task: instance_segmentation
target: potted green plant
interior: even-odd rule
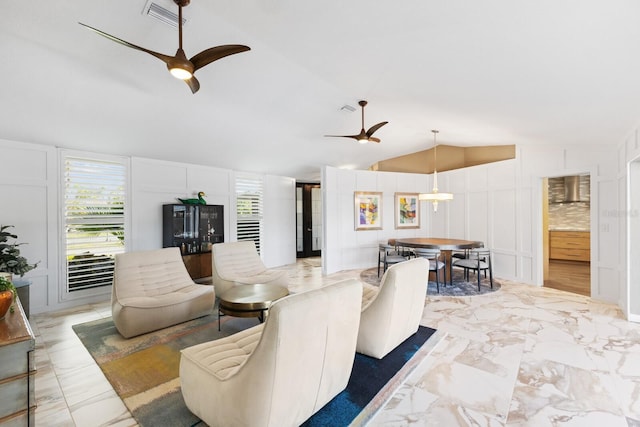
[[[0,272],[18,275],[22,277],[27,272],[37,267],[38,263],[30,264],[27,259],[20,255],[20,251],[19,246],[23,243],[10,242],[9,239],[17,239],[17,235],[13,234],[6,230],[12,227],[12,225],[0,226]]]
[[[0,277],[0,319],[3,319],[6,314],[8,310],[14,311],[13,303],[15,302],[17,290],[11,281],[4,277]]]

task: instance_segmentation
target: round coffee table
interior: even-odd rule
[[[220,331],[220,318],[222,314],[237,317],[258,317],[261,323],[263,322],[267,311],[272,302],[289,294],[288,289],[282,286],[271,284],[248,284],[244,285],[237,285],[220,295],[219,294],[218,326]]]

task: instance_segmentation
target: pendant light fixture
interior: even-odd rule
[[[431,201],[433,204],[433,208],[434,212],[437,212],[438,202],[452,200],[453,198],[453,193],[442,193],[438,191],[437,176],[437,149],[436,136],[439,131],[437,130],[432,130],[434,137],[434,182],[433,189],[431,193],[423,193],[419,194],[419,200]]]

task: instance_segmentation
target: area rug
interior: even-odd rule
[[[181,394],[178,374],[179,370],[180,350],[186,347],[232,334],[257,324],[257,319],[234,318],[227,316],[222,318],[221,331],[218,331],[217,313],[154,332],[129,339],[125,339],[119,335],[110,317],[73,326],[73,329],[130,411],[140,426],[201,426],[205,425],[187,409]],[[339,395],[306,423],[308,427],[357,425],[369,419],[380,409],[435,344],[423,345],[435,331],[421,326],[419,331],[380,361],[358,354],[348,389]]]
[[[481,276],[481,284],[479,292],[477,282],[474,275],[470,275],[472,279],[471,281],[465,281],[463,271],[461,270],[454,270],[453,275],[453,284],[446,283],[446,285],[440,282],[439,293],[435,281],[429,281],[427,291],[427,295],[432,296],[465,296],[482,295],[500,290],[501,286],[500,281],[494,278],[493,281],[493,288],[491,288],[489,278],[485,278]],[[364,282],[375,286],[379,285],[382,274],[378,278],[378,269],[376,267],[364,270],[360,274],[360,279]]]
[[[401,385],[418,364],[426,357],[426,353],[416,354],[424,344],[436,331],[430,328],[420,326],[418,331],[381,359],[377,359],[357,353],[355,359],[350,379],[347,388],[305,422],[300,427],[321,427],[360,426],[365,424],[384,404]]]

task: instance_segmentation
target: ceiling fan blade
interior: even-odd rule
[[[359,137],[359,135],[323,135],[326,137],[340,137],[349,138],[358,139]]]
[[[368,140],[370,142],[379,143],[382,141],[378,138],[374,137],[369,137]]]
[[[192,75],[193,76],[189,79],[184,80],[185,82],[190,88],[193,94],[194,94],[199,90],[200,86],[199,82],[196,78],[196,77]]]
[[[194,72],[212,62],[227,56],[251,50],[248,46],[242,45],[222,45],[207,49],[193,56],[190,61],[194,66]]]
[[[369,137],[380,128],[388,123],[386,120],[385,122],[381,122],[371,127],[366,133],[367,136]],[[374,141],[376,142],[380,142],[379,139],[378,141]]]
[[[173,59],[173,57],[149,50],[126,41],[104,32],[88,25],[79,22],[79,24],[93,31],[102,36],[120,44],[127,47],[145,52],[161,60],[167,64]]]

